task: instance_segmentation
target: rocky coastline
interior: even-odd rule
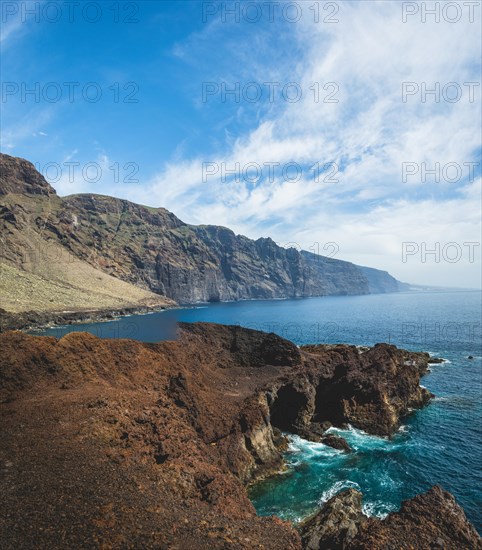
[[[103,340],[86,333],[71,333],[60,339],[35,336],[13,331],[0,334],[0,419],[1,430],[0,461],[0,538],[3,548],[83,548],[242,549],[395,548],[482,548],[481,540],[451,495],[437,487],[404,503],[400,511],[382,521],[360,515],[360,494],[353,490],[338,494],[299,528],[276,517],[258,517],[247,495],[246,486],[283,468],[283,431],[323,440],[328,425],[341,426],[347,423],[373,434],[391,436],[411,409],[425,406],[433,396],[418,383],[430,364],[429,354],[404,351],[386,343],[363,349],[347,345],[298,346],[277,336],[243,328],[202,323],[180,324],[178,340],[149,344],[131,340]]]
[[[23,330],[27,331],[38,330],[60,326],[89,323],[94,323],[111,321],[117,318],[130,315],[150,313],[174,308],[179,306],[174,305],[170,306],[166,305],[158,306],[139,305],[129,307],[97,309],[69,311],[34,311],[10,312],[0,308],[0,333],[15,330]]]
[[[400,549],[404,548],[441,550],[446,549],[482,549],[481,540],[475,529],[468,521],[452,495],[438,486],[434,486],[426,492],[402,503],[400,510],[392,513],[382,520],[364,515],[362,511],[362,494],[354,489],[349,489],[334,496],[325,504],[321,510],[303,522],[300,526],[303,550],[333,549]]]

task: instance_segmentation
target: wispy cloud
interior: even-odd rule
[[[307,249],[314,243],[338,242],[340,250],[337,257],[388,269],[401,279],[423,283],[453,284],[455,275],[461,285],[479,286],[479,264],[438,265],[401,263],[401,248],[404,241],[480,240],[480,165],[470,173],[466,163],[480,162],[480,9],[474,11],[476,19],[471,23],[466,15],[454,23],[415,16],[402,20],[402,2],[338,1],[337,23],[314,22],[310,3],[300,3],[304,16],[294,24],[275,16],[274,22],[237,22],[230,16],[224,22],[219,12],[187,38],[156,42],[149,34],[147,57],[132,67],[105,64],[102,72],[108,81],[139,77],[146,100],[135,105],[105,104],[105,112],[86,102],[26,105],[12,101],[3,123],[2,147],[20,154],[33,150],[38,157],[99,164],[103,177],[94,182],[77,169],[74,177],[66,171],[53,185],[62,193],[91,192],[119,195],[144,204],[167,207],[186,222],[221,224],[254,238],[272,235],[279,243],[298,242]],[[144,173],[157,174],[134,184],[125,172],[114,182],[113,159],[124,167],[123,157],[143,163]],[[222,82],[230,89],[255,83],[263,92],[256,101],[220,93]],[[457,180],[421,176],[424,170],[442,169],[451,164],[464,170]],[[178,145],[171,156],[157,157],[157,149],[166,148],[171,126]],[[11,79],[27,79],[9,48]],[[291,82],[303,93],[298,101],[289,101],[281,92]],[[5,42],[12,45],[24,30],[12,20]],[[164,126],[161,141],[151,117],[161,111]],[[429,90],[439,85],[440,100],[420,95],[424,86]],[[201,93],[206,82],[219,88],[207,101]],[[156,47],[162,48],[165,73],[155,73],[160,62]],[[302,170],[297,178],[286,167],[295,162]],[[462,95],[458,101],[449,100],[460,88]],[[136,144],[148,131],[149,143]],[[259,179],[251,177],[258,166],[261,170]],[[408,178],[405,170],[408,162],[413,173]],[[169,21],[169,13],[161,13],[163,22]],[[69,72],[61,64],[57,75]],[[67,118],[71,135],[66,136]],[[276,83],[273,98],[269,90]]]
[[[32,24],[38,17],[35,13],[40,13],[46,0],[24,0],[16,2],[3,2],[1,8],[0,42],[2,51],[9,47],[14,43],[14,39],[19,38],[27,32]]]
[[[291,44],[285,59],[273,61],[268,47],[270,32],[262,30],[256,56],[249,40],[236,44],[236,58],[243,61],[239,67],[232,63],[228,75],[222,63],[216,81],[245,82],[251,81],[266,82],[268,75],[282,80],[282,74],[295,74],[300,88],[305,91],[301,101],[267,106],[260,121],[210,158],[188,158],[166,166],[142,193],[144,201],[166,206],[188,221],[221,223],[254,237],[271,234],[279,241],[303,240],[303,245],[321,238],[339,242],[342,256],[357,261],[390,268],[402,278],[427,282],[426,268],[418,274],[415,266],[400,265],[400,245],[404,240],[457,238],[480,238],[480,197],[466,191],[478,186],[466,173],[456,182],[433,182],[416,177],[402,181],[402,165],[408,162],[433,168],[436,164],[456,163],[464,169],[464,162],[477,162],[480,149],[480,94],[479,25],[464,19],[457,24],[414,21],[403,23],[400,3],[344,2],[339,14],[340,23],[329,26],[303,20],[291,27]],[[282,166],[293,160],[305,168],[313,164],[334,162],[338,167],[335,184],[315,180],[308,168],[297,182],[278,175],[271,182],[265,175],[255,184],[243,176],[239,182],[220,178],[221,170],[203,182],[203,161],[232,169],[252,163],[278,162]],[[192,64],[200,61],[197,54],[212,46],[212,40],[228,35],[232,28],[218,23],[177,48],[178,55]],[[430,88],[456,82],[464,94],[457,103],[441,99],[436,103],[430,95],[424,103],[418,93],[402,98],[403,82]],[[310,89],[314,83],[336,83],[338,103],[315,102]],[[467,82],[478,82],[473,99],[469,101]],[[448,273],[435,278],[441,283],[454,282]],[[475,284],[476,270],[462,278]],[[139,189],[134,189],[131,198],[139,198]],[[277,31],[271,27],[271,39]],[[233,105],[233,109],[251,105]]]

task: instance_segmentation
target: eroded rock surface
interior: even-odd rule
[[[350,542],[354,540],[359,531],[360,526],[366,522],[367,518],[362,512],[362,494],[354,489],[349,489],[336,495],[329,500],[318,513],[307,519],[300,527],[302,538],[303,547],[307,550],[332,549],[343,549],[348,548]]]
[[[462,508],[458,505],[452,495],[438,486],[434,486],[428,491],[402,503],[400,511],[389,514],[385,519],[369,518],[362,513],[362,493],[353,489],[345,490],[331,498],[320,511],[301,524],[300,529],[304,549],[309,550],[392,550],[421,549],[446,550],[469,549],[478,550],[482,548],[482,541],[477,532],[467,519]]]
[[[0,539],[2,548],[148,548],[183,549],[260,548],[285,550],[302,548],[299,533],[291,524],[272,517],[258,517],[247,496],[246,485],[283,467],[281,451],[286,443],[278,428],[296,432],[318,423],[322,428],[349,421],[373,433],[388,433],[397,427],[408,406],[422,406],[431,396],[417,384],[427,365],[427,357],[382,344],[361,354],[353,346],[319,346],[301,349],[277,336],[243,328],[206,324],[181,324],[179,340],[154,344],[125,340],[102,340],[85,333],[72,333],[59,340],[13,332],[0,334],[0,495]],[[415,530],[415,514],[404,513],[407,531]],[[367,528],[358,539],[371,548],[371,531]],[[393,532],[402,532],[402,519],[393,522]]]

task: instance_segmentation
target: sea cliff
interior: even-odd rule
[[[85,333],[72,333],[60,339],[9,332],[0,335],[0,414],[1,418],[0,475],[0,537],[4,548],[48,547],[53,548],[261,548],[282,550],[308,548],[437,548],[481,548],[480,539],[451,495],[437,488],[404,504],[400,512],[383,521],[359,517],[356,494],[329,506],[354,523],[345,537],[345,521],[337,521],[330,508],[300,530],[279,518],[257,516],[245,490],[249,484],[282,468],[283,430],[318,438],[328,423],[338,426],[348,422],[370,433],[390,435],[412,407],[424,407],[432,395],[418,384],[429,363],[428,354],[409,352],[383,343],[366,350],[347,345],[299,347],[277,336],[238,327],[200,323],[180,325],[178,340],[151,344],[128,340],[102,340]],[[328,540],[341,541],[342,546],[326,546]],[[332,525],[328,533],[319,525]]]
[[[312,252],[279,246],[270,238],[250,239],[227,228],[213,225],[192,225],[185,223],[164,208],[153,208],[109,196],[84,194],[60,197],[31,163],[23,159],[0,154],[0,288],[4,297],[0,304],[3,309],[14,312],[31,310],[59,312],[64,309],[98,306],[105,309],[132,307],[137,303],[186,303],[340,295],[355,295],[382,292],[397,292],[405,287],[384,271],[360,267],[350,262]],[[29,293],[29,287],[35,287],[36,293]]]

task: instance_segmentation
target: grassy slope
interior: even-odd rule
[[[32,197],[11,194],[3,197],[1,202],[11,208],[20,205],[23,211],[18,214],[17,229],[10,224],[8,233],[2,235],[2,254],[0,254],[0,308],[13,312],[34,310],[39,311],[70,311],[100,309],[113,309],[136,306],[157,306],[174,305],[171,300],[122,281],[95,268],[88,263],[75,257],[65,248],[53,240],[44,238],[41,228],[37,229],[33,220],[38,216],[44,217],[47,211],[57,210],[62,205],[57,197]]]

